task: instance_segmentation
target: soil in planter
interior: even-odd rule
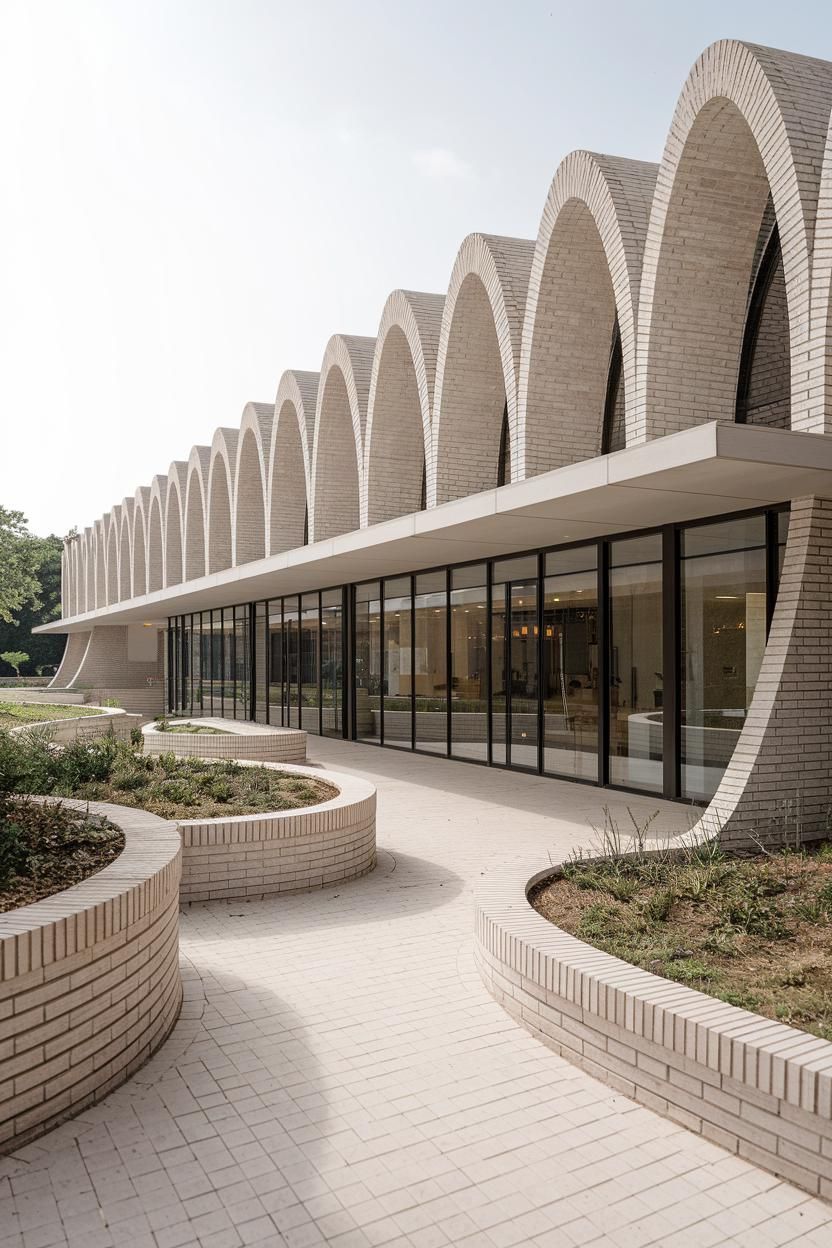
[[[160,721],[154,727],[155,731],[176,734],[219,735],[233,735],[230,731],[208,725],[183,722]]]
[[[55,705],[49,704],[29,704],[0,701],[0,728],[10,728],[29,723],[40,723],[51,720],[60,720],[101,714],[99,710],[80,706]]]
[[[124,846],[124,834],[104,818],[64,807],[59,803],[37,803],[24,798],[14,798],[0,804],[0,912],[5,912],[50,896],[80,882],[104,868],[120,854]]]
[[[713,843],[675,854],[615,856],[597,861],[576,860],[565,865],[563,875],[540,882],[528,898],[541,915],[581,940],[648,971],[689,986],[724,1001],[832,1040],[832,843],[813,853],[788,851],[743,858],[727,856]]]

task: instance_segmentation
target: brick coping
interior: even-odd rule
[[[54,799],[64,806],[105,816],[121,830],[126,838],[123,851],[112,863],[77,884],[41,900],[0,914],[0,984],[44,967],[105,940],[142,919],[180,877],[181,845],[176,824],[143,810],[106,803],[62,798]]]
[[[12,727],[7,731],[13,734],[35,728],[42,728],[48,726],[58,727],[67,725],[92,724],[103,719],[117,717],[122,717],[128,714],[123,707],[105,707],[94,704],[83,704],[85,709],[97,712],[96,714],[69,716],[51,720],[47,718],[40,720],[28,722]],[[31,703],[27,703],[21,699],[17,699],[16,704],[48,707],[50,705],[74,705],[65,703],[51,703],[37,701]]]
[[[217,728],[230,735],[243,736],[284,736],[297,733],[306,733],[301,727],[286,727],[260,723],[256,721],[237,720],[220,717],[194,716],[177,716],[175,722],[199,725]],[[143,727],[143,732],[149,734],[182,737],[194,737],[199,736],[204,740],[206,734],[191,734],[178,732],[173,734],[159,733],[156,726],[160,718],[166,717],[157,715],[152,721]]]
[[[203,829],[218,833],[234,828],[244,832],[248,828],[255,834],[253,839],[270,838],[280,835],[280,825],[301,825],[293,827],[292,834],[297,835],[305,822],[312,829],[312,817],[331,812],[347,812],[359,803],[374,799],[377,790],[371,783],[357,776],[291,763],[258,762],[238,759],[240,766],[262,766],[271,770],[318,779],[335,786],[338,791],[333,797],[325,801],[291,809],[238,815],[176,821],[185,845],[200,843],[198,833]]]
[[[517,862],[485,877],[475,894],[475,946],[480,971],[488,989],[520,1023],[564,1056],[643,1103],[814,1192],[832,1199],[832,1043],[645,971],[580,941],[538,914],[528,901],[528,892],[536,883],[557,873],[560,863],[541,869]]]

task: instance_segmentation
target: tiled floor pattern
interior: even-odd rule
[[[0,1245],[156,1248],[237,1248],[242,1245],[432,1248],[450,1244],[474,1248],[570,1248],[574,1245],[770,1248],[788,1244],[817,1248],[832,1246],[832,1208],[618,1095],[557,1057],[512,1022],[484,991],[473,966],[471,889],[480,873],[515,855],[559,858],[567,848],[592,839],[589,821],[601,822],[604,799],[626,820],[628,804],[639,818],[661,808],[660,827],[683,829],[688,813],[658,802],[365,747],[311,739],[310,753],[327,764],[368,776],[379,785],[379,867],[371,877],[330,891],[264,902],[195,905],[183,915],[181,936],[188,1000],[170,1041],[142,1071],[103,1103],[0,1163]]]

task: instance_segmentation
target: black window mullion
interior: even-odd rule
[[[663,785],[665,798],[676,798],[680,791],[680,760],[681,728],[680,719],[681,693],[680,650],[681,646],[680,613],[679,534],[675,528],[667,527],[662,532],[663,591],[662,600],[662,669]]]
[[[538,774],[543,774],[544,705],[543,701],[544,679],[544,641],[543,637],[544,621],[544,553],[539,552],[538,557],[537,580],[537,682],[538,686],[537,695],[537,768]]]
[[[598,730],[598,783],[603,786],[609,783],[610,718],[611,710],[610,670],[611,614],[609,565],[609,542],[599,541],[597,561],[598,567],[598,659],[599,667]]]
[[[446,757],[450,757],[452,752],[452,721],[451,698],[453,674],[451,646],[451,638],[452,634],[451,625],[451,568],[447,566],[445,570],[446,592],[445,630],[446,637]]]
[[[411,660],[410,665],[411,742],[411,750],[415,749],[416,741],[415,679],[416,671],[415,651],[416,629],[415,604],[415,575],[411,575],[410,582],[410,656]]]
[[[387,667],[386,644],[385,615],[385,584],[384,580],[379,580],[379,635],[380,657],[380,676],[379,741],[382,747],[385,743],[385,704],[387,693]]]
[[[486,663],[486,759],[489,766],[493,764],[493,683],[492,679],[493,653],[493,568],[492,562],[486,562]]]
[[[317,595],[317,678],[318,700],[318,718],[319,722],[318,735],[323,736],[323,693],[322,670],[322,596],[320,590]]]

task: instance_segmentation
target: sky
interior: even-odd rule
[[[577,3],[477,0],[331,0],[0,0],[0,505],[23,511],[36,534],[83,528],[223,426],[237,426],[246,401],[272,402],[284,368],[318,369],[327,340],[335,332],[375,335],[385,298],[395,287],[444,292],[462,238],[474,230],[534,238],[551,178],[564,155],[579,148],[659,161],[681,83],[698,54],[716,38],[734,37],[832,59],[832,7],[827,3],[602,1]]]

